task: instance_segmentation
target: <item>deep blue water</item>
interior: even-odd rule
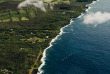
[[[76,18],[73,23],[64,29],[64,32],[67,32],[60,36],[59,39],[54,42],[52,47],[47,50],[47,56],[45,61],[46,63],[42,68],[43,71],[44,69],[44,73],[42,74],[110,74],[110,21],[108,21],[102,24],[98,24],[95,28],[94,25],[90,25],[86,24],[83,23],[83,18]],[[100,0],[100,1],[96,3],[91,5],[91,8],[88,13],[87,11],[84,15],[88,14],[90,12],[95,12],[99,11],[106,12],[110,12],[110,0]],[[100,17],[101,19],[101,16]]]

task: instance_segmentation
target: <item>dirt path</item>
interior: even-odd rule
[[[32,74],[34,67],[35,63],[36,65],[37,63],[38,62],[41,55],[41,50],[40,50],[36,60],[34,64],[30,70],[29,68],[29,74]]]

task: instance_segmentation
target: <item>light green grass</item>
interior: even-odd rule
[[[3,22],[1,19],[0,22]]]
[[[45,40],[46,39],[37,38],[38,42],[44,42]]]
[[[22,17],[21,20],[23,21],[30,20],[28,18],[24,17]]]
[[[10,22],[10,19],[4,19],[3,22]]]
[[[12,21],[19,21],[19,18],[15,17],[12,17]]]

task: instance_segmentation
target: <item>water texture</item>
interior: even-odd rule
[[[103,13],[103,12],[107,12],[110,13],[110,0],[101,0],[89,6],[92,8],[86,12],[85,12],[83,16],[79,18],[73,19],[74,23],[73,21],[69,26],[64,28],[63,31],[66,32],[62,34],[56,41],[52,43],[53,45],[53,46],[49,48],[46,52],[45,65],[40,69],[44,71],[43,72],[42,74],[110,74],[110,21],[107,21],[100,24],[97,24],[97,26],[94,26],[94,24],[84,24],[83,21],[84,19],[82,18],[91,12],[95,13],[99,11]],[[102,18],[101,15],[100,18]]]

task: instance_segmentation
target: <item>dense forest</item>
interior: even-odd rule
[[[59,33],[61,27],[63,27],[69,23],[71,18],[75,18],[79,16],[82,12],[84,12],[86,8],[85,9],[86,4],[92,3],[90,2],[94,0],[62,0],[58,2],[57,0],[53,1],[54,5],[53,9],[50,9],[46,8],[46,10],[48,11],[44,12],[37,8],[33,7],[29,7],[21,9],[17,9],[17,5],[23,0],[1,0],[0,3],[0,74],[32,74],[36,73],[38,68],[41,63],[40,58],[41,60],[42,54],[43,52],[46,47],[49,46],[49,42]]]

